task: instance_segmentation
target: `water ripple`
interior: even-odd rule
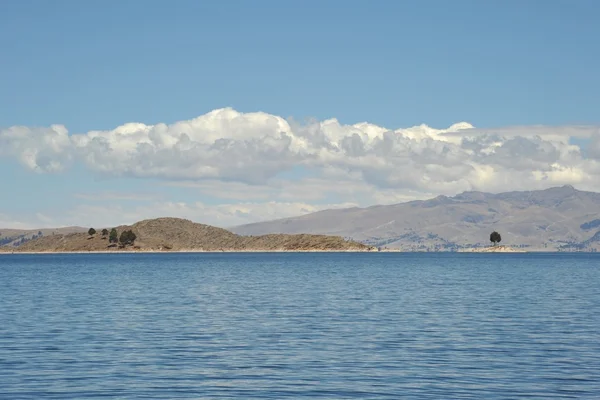
[[[589,254],[515,254],[497,255],[447,254],[159,254],[151,255],[14,255],[0,258],[0,399],[83,399],[108,398],[181,399],[314,399],[515,399],[596,399],[600,397],[600,256]]]

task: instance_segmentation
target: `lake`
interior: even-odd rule
[[[308,253],[220,254],[0,255],[0,399],[81,399],[106,398],[179,399],[505,399],[600,398],[600,254],[343,253],[339,254]]]

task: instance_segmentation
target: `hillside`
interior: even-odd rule
[[[524,248],[530,250],[559,251],[594,251],[600,249],[600,194],[576,190],[572,185],[537,191],[511,192],[495,194],[480,192],[467,192],[451,197],[441,196],[428,200],[360,208],[327,210],[297,217],[233,227],[232,231],[239,234],[304,233],[338,235],[371,245],[404,250],[456,250],[489,246],[489,235],[494,230],[500,232],[503,239],[502,243],[514,248]]]
[[[373,250],[368,246],[333,236],[300,234],[296,235],[281,234],[258,236],[240,236],[224,229],[176,218],[161,218],[141,221],[130,226],[115,227],[119,235],[126,230],[132,230],[137,237],[133,246],[122,247],[109,243],[108,236],[102,236],[100,228],[96,234],[91,236],[86,233],[78,233],[58,234],[43,236],[27,242],[15,248],[4,248],[4,251],[27,252],[69,252],[92,251],[121,251],[126,250],[149,251],[366,251]]]
[[[0,229],[0,249],[2,246],[15,247],[21,245],[28,241],[44,236],[48,236],[58,234],[64,234],[80,232],[85,232],[89,229],[80,227],[66,227],[62,228],[38,229],[31,230],[9,229]]]

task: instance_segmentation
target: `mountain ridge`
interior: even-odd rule
[[[294,217],[237,226],[230,229],[239,234],[300,233],[335,234],[370,245],[386,248],[405,250],[450,251],[489,246],[489,233],[496,229],[502,233],[504,241],[514,247],[550,251],[595,251],[600,249],[600,234],[596,237],[595,227],[600,228],[600,193],[576,190],[571,184],[540,190],[493,193],[474,191],[466,191],[451,197],[442,195],[429,199],[357,208],[323,210],[315,213]]]

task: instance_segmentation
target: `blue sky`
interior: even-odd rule
[[[597,1],[333,1],[106,1],[102,2],[25,0],[0,3],[0,164],[6,196],[0,196],[0,227],[116,223],[168,213],[222,226],[301,213],[327,207],[384,203],[474,189],[499,190],[550,186],[567,182],[591,190],[596,189],[598,128],[600,33],[597,22],[600,6]],[[222,122],[216,128],[208,117],[189,128],[187,147],[174,147],[182,130],[166,132],[131,126],[126,145],[121,136],[107,133],[126,123],[173,125],[224,109],[218,120],[235,120],[240,126]],[[100,162],[85,140],[92,131],[102,131],[103,154],[114,158]],[[383,152],[384,134],[352,126],[363,121],[393,132],[391,152]],[[463,122],[473,125],[458,141],[440,136],[453,124]],[[531,142],[532,155],[517,151],[515,136]],[[467,135],[480,146],[474,150],[465,145]],[[64,126],[68,133],[53,133],[52,124]],[[574,155],[568,143],[579,145],[580,155]],[[568,127],[583,126],[573,138]],[[280,119],[290,125],[273,129]],[[337,126],[325,123],[335,117]],[[147,142],[145,151],[135,146]],[[214,145],[228,143],[227,149]]]

